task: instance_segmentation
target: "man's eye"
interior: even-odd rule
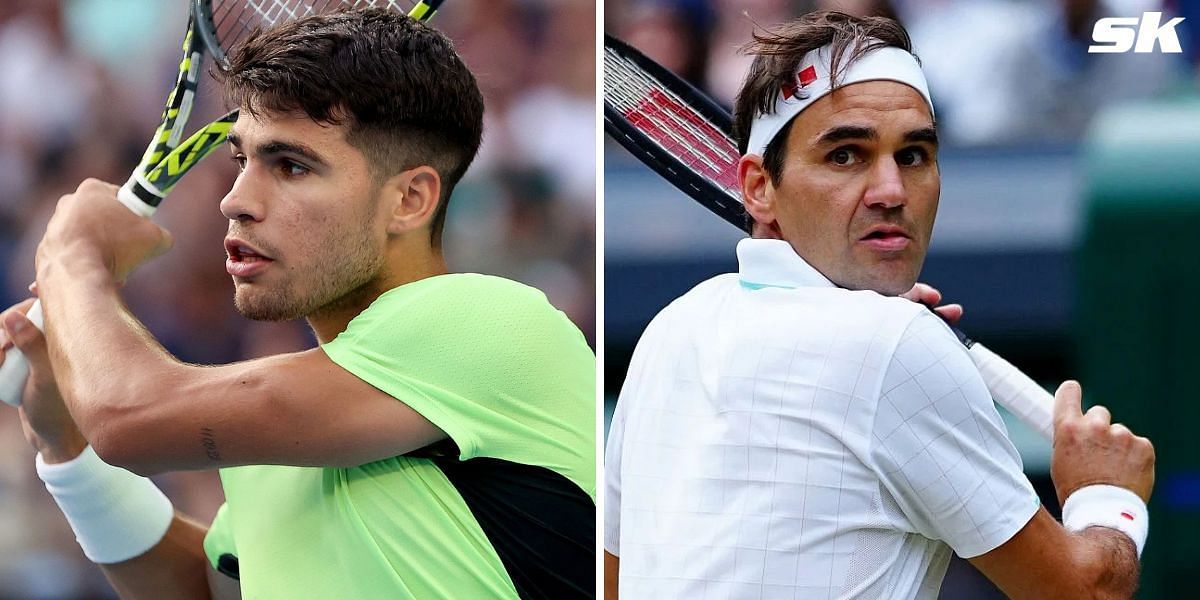
[[[303,165],[289,160],[284,160],[280,162],[280,167],[284,175],[295,177],[303,175],[309,172],[309,169]]]
[[[832,151],[828,156],[828,160],[837,165],[848,165],[853,163],[857,158],[857,154],[855,150],[851,148],[839,148]]]
[[[241,155],[235,155],[231,157],[232,162],[236,165],[239,171],[244,171],[246,166],[246,157]]]
[[[902,150],[896,154],[896,161],[899,166],[917,166],[925,163],[928,159],[928,155],[923,148],[907,148]]]

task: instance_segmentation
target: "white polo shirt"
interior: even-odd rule
[[[695,287],[656,316],[638,342],[612,423],[606,454],[605,549],[620,558],[620,595],[623,599],[936,598],[952,549],[964,558],[980,555],[1007,541],[1031,519],[1040,505],[985,386],[965,349],[942,321],[920,305],[904,299],[837,288],[782,241],[745,239],[737,245],[740,273],[717,276]]]

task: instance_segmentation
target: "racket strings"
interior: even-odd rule
[[[605,100],[619,109],[627,121],[686,166],[701,173],[723,191],[736,200],[740,195],[736,172],[737,164],[740,156],[732,139],[695,110],[684,100],[629,59],[606,47],[605,52]]]
[[[265,25],[274,26],[283,18],[294,19],[313,13],[313,6],[306,6],[302,3],[295,3],[295,7],[290,2],[268,2],[264,0],[257,2],[250,0],[247,4],[247,8],[258,14]]]
[[[329,0],[323,1],[301,0],[232,0],[223,2],[214,2],[212,11],[214,31],[218,45],[227,53],[256,29],[271,27],[280,23],[312,15],[330,12],[345,7],[362,8],[369,7],[396,10],[406,14],[417,4],[417,0]]]

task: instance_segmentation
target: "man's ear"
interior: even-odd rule
[[[741,157],[738,164],[738,177],[741,187],[743,206],[754,222],[753,232],[778,231],[774,202],[774,191],[764,166],[762,157],[754,154],[748,154]],[[756,232],[755,237],[761,237]]]
[[[419,229],[429,227],[440,203],[441,185],[440,174],[430,166],[423,165],[402,172],[394,176],[385,183],[384,192],[387,196],[384,206],[390,210],[387,229],[388,234],[403,234]]]

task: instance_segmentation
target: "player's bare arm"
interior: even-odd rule
[[[163,539],[146,553],[124,562],[100,565],[106,577],[123,600],[146,600],[163,597],[166,591],[170,589],[170,597],[186,600],[218,600],[232,597],[216,593],[215,589],[228,578],[218,573],[207,574],[211,569],[204,554],[203,541],[208,528],[178,513]]]
[[[1097,526],[1075,533],[1069,532],[1042,508],[1023,529],[999,547],[970,561],[1012,598],[1081,597],[1112,598],[1130,598],[1136,590],[1140,568],[1137,551],[1130,537],[1118,530]],[[1056,393],[1055,432],[1052,475],[1060,503],[1064,503],[1071,494],[1088,485],[1112,485],[1132,491],[1144,502],[1149,500],[1154,480],[1154,448],[1148,440],[1135,435],[1124,425],[1112,423],[1106,408],[1097,405],[1085,413],[1081,412],[1081,391],[1077,382],[1066,382]]]
[[[604,553],[604,580],[605,600],[615,600],[618,598],[619,576],[619,557],[618,557],[606,551]]]
[[[237,582],[211,569],[204,554],[203,541],[207,527],[177,512],[161,541],[143,554],[121,562],[99,565],[114,588],[125,600],[161,598],[164,593],[179,599],[237,598]],[[67,411],[53,377],[44,336],[24,315],[32,304],[31,298],[9,309],[1,315],[5,350],[15,345],[27,356],[32,369],[23,394],[24,401],[20,414],[25,437],[47,464],[60,464],[76,459],[88,444]]]
[[[407,453],[447,437],[441,430],[403,403],[360,380],[329,360],[320,349],[216,367],[200,367],[179,363],[150,341],[134,351],[123,345],[124,355],[155,366],[119,371],[129,379],[91,395],[81,386],[75,395],[67,394],[86,434],[91,435],[98,454],[108,462],[144,475],[173,470],[212,468],[249,464],[281,464],[305,466],[353,466]],[[122,321],[113,318],[103,334],[117,340],[127,334],[129,342],[145,338],[132,328],[121,330]],[[110,315],[121,315],[117,302],[109,304]],[[74,352],[87,353],[86,345],[79,345]]]
[[[1065,598],[1130,598],[1135,590],[1139,572],[1139,565],[1134,547],[1127,536],[1115,530],[1095,526],[1079,534],[1069,533],[1042,508],[1021,531],[1003,545],[969,561],[1012,599]]]

